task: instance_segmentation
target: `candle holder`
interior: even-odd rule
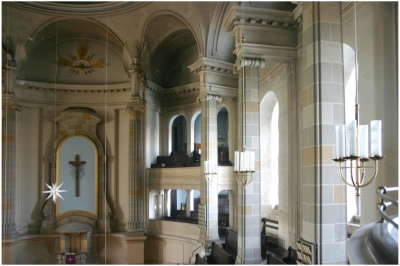
[[[210,161],[204,161],[204,174],[206,181],[210,184],[213,182],[214,176],[218,174],[218,168],[216,164]]]
[[[243,152],[235,151],[235,160],[234,171],[236,178],[237,182],[243,186],[244,189],[248,184],[252,183],[253,175],[255,171],[255,155],[253,151],[246,151],[246,147],[243,147]]]
[[[368,156],[368,152],[369,148],[368,143],[368,125],[359,125],[358,121],[359,113],[359,105],[356,103],[356,119],[347,124],[346,130],[347,136],[347,141],[345,144],[345,125],[340,125],[336,126],[336,146],[337,158],[332,160],[339,163],[339,174],[345,184],[355,188],[356,196],[360,196],[360,188],[367,186],[375,180],[378,170],[378,161],[384,158],[381,154],[382,145],[381,142],[381,120],[375,120],[370,122],[370,147],[372,156]],[[374,172],[371,178],[366,182],[365,173],[368,168],[374,169]],[[351,183],[344,177],[343,170],[349,169]],[[371,160],[375,162],[371,167],[365,164]],[[347,156],[344,155],[346,149],[345,145],[347,142]],[[350,166],[346,166],[346,162],[349,162]]]
[[[339,173],[343,181],[348,185],[355,188],[356,196],[360,196],[360,188],[367,186],[376,178],[378,170],[378,160],[384,159],[383,156],[374,156],[367,158],[363,158],[356,156],[350,156],[346,157],[334,159],[332,160],[339,163]],[[368,182],[364,183],[365,179],[365,170],[368,168],[374,168],[374,173]],[[343,169],[350,169],[351,183],[347,181],[343,174]],[[371,160],[375,161],[373,166],[366,166],[365,163]],[[350,166],[343,166],[343,162],[350,161]],[[353,170],[355,173],[355,177],[354,179]],[[354,163],[356,165],[353,167]]]

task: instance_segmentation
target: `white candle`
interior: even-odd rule
[[[244,171],[248,171],[249,161],[249,151],[245,151],[245,166]]]
[[[252,152],[250,154],[250,165],[249,170],[251,171],[255,171],[255,154],[256,153]]]
[[[206,174],[210,173],[208,171],[208,161],[204,161],[204,173]]]
[[[216,174],[218,173],[218,167],[216,163],[214,161],[213,168],[213,173]]]
[[[345,126],[343,125],[337,125],[336,127],[335,125],[336,133],[336,158],[341,158],[345,157]]]
[[[357,148],[356,133],[357,121],[355,120],[353,120],[347,124],[347,156],[357,156]]]
[[[240,152],[240,161],[239,168],[239,172],[242,172],[244,167],[244,153],[242,152]]]
[[[368,154],[369,149],[368,136],[368,125],[360,125],[359,127],[360,145],[360,154],[361,158],[368,158],[369,156],[369,152]]]
[[[235,151],[235,161],[234,168],[234,172],[237,172],[238,171],[239,159],[239,152],[237,151]]]
[[[381,129],[381,120],[374,120],[370,122],[371,130],[370,134],[371,136],[371,156],[382,156]]]

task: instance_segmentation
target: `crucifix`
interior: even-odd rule
[[[76,155],[75,160],[76,161],[70,161],[69,164],[71,164],[75,167],[76,179],[76,197],[79,197],[79,166],[86,163],[85,161],[80,161],[79,159],[79,155]]]

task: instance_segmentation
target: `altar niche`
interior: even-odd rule
[[[63,194],[64,200],[60,199],[57,200],[56,209],[56,216],[62,216],[74,212],[79,212],[91,216],[97,216],[98,212],[97,200],[98,180],[98,167],[97,163],[98,153],[95,144],[88,138],[84,136],[78,135],[69,137],[62,141],[57,150],[56,176],[57,184],[63,183],[63,189],[67,190],[67,192]]]

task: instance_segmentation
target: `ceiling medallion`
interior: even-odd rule
[[[88,51],[90,46],[86,42],[81,41],[77,48],[78,57],[74,55],[68,55],[71,59],[67,59],[60,56],[60,58],[57,62],[58,65],[62,67],[70,67],[70,71],[75,74],[82,72],[86,74],[94,73],[95,69],[93,68],[102,68],[107,64],[101,59],[93,60],[94,54],[87,56]]]

